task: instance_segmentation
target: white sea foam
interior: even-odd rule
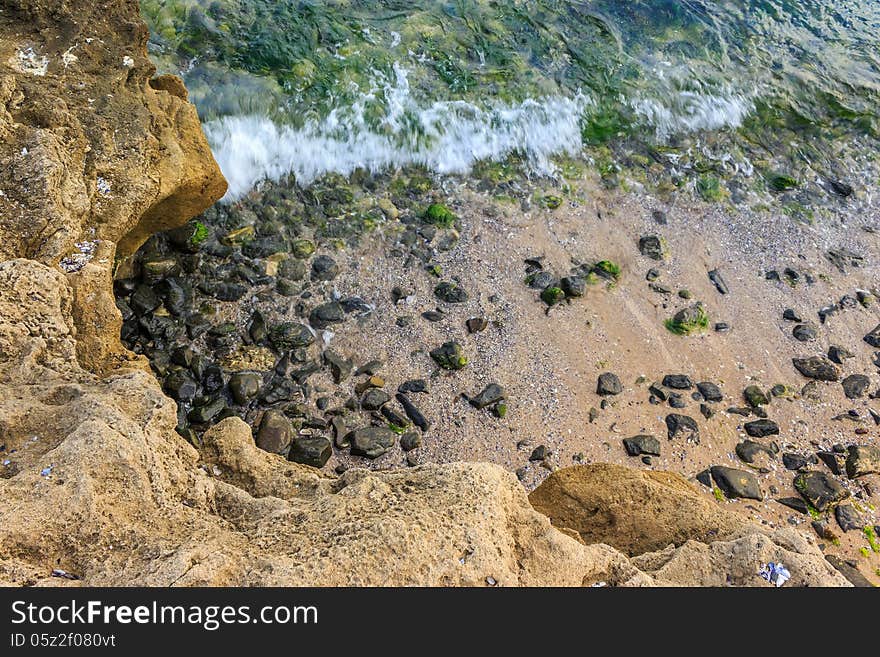
[[[324,120],[308,122],[297,128],[278,124],[263,116],[233,116],[207,122],[205,130],[219,165],[230,185],[225,200],[235,200],[264,179],[275,180],[292,173],[300,185],[307,185],[324,174],[334,172],[346,175],[361,167],[374,171],[405,165],[421,165],[439,174],[466,174],[480,160],[502,160],[513,154],[521,154],[535,173],[552,174],[556,170],[550,158],[558,154],[578,155],[582,149],[580,120],[591,101],[581,94],[572,98],[556,96],[514,104],[495,104],[484,107],[461,101],[436,102],[421,108],[411,97],[405,69],[396,67],[394,80],[384,80],[377,74],[378,84],[351,107],[334,110]],[[379,126],[367,125],[365,109],[380,91],[384,95],[387,111]]]
[[[667,139],[670,135],[693,132],[717,130],[724,128],[737,128],[754,108],[752,100],[745,95],[729,91],[714,93],[684,90],[657,97],[643,97],[631,101],[630,105],[637,116],[653,128],[658,139]]]

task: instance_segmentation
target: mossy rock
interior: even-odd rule
[[[772,173],[767,178],[767,183],[770,189],[776,192],[780,192],[789,191],[798,187],[797,180],[789,175],[777,173]]]
[[[705,331],[709,325],[709,318],[702,304],[698,303],[678,311],[672,318],[666,320],[665,325],[668,330],[677,335],[685,336]]]
[[[430,355],[440,368],[447,370],[454,371],[463,369],[468,364],[468,359],[464,354],[461,345],[454,341],[450,341],[431,351]]]
[[[447,207],[441,204],[430,204],[423,215],[423,219],[428,223],[435,226],[443,228],[453,228],[457,218],[455,214],[450,211]]]
[[[544,289],[541,293],[541,299],[549,306],[553,306],[563,301],[566,296],[564,291],[560,288],[555,286],[551,286]]]
[[[725,199],[727,195],[727,191],[722,185],[720,179],[714,176],[701,176],[696,183],[696,189],[702,199],[707,202],[719,202]]]
[[[592,273],[600,277],[613,282],[619,282],[621,275],[621,267],[612,261],[603,260],[594,264],[591,270]]]

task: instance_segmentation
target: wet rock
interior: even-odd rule
[[[828,354],[828,358],[836,364],[843,365],[845,360],[853,358],[854,354],[841,346],[833,345],[829,347]]]
[[[743,397],[750,407],[755,408],[769,404],[770,400],[766,393],[757,386],[755,385],[750,385],[743,390]]]
[[[749,440],[745,440],[736,445],[735,450],[738,457],[744,462],[750,464],[754,464],[756,460],[761,454],[765,454],[771,458],[775,458],[775,453],[772,447],[764,445],[755,441]]]
[[[285,258],[279,265],[277,275],[282,278],[292,282],[298,282],[303,280],[306,276],[308,269],[305,262],[291,258]]]
[[[433,322],[438,322],[444,319],[445,315],[441,312],[437,311],[427,311],[422,313],[422,317],[428,321]]]
[[[719,293],[725,295],[729,293],[729,289],[721,274],[717,268],[708,272],[708,276],[710,280],[715,286]]]
[[[391,429],[384,427],[375,427],[371,426],[357,429],[349,433],[346,439],[351,445],[351,454],[358,456],[363,456],[372,459],[380,457],[394,445],[396,440],[396,434]]]
[[[719,402],[723,401],[723,393],[717,385],[711,382],[701,382],[697,384],[697,388],[704,400],[708,402]]]
[[[247,294],[248,288],[244,285],[219,281],[206,281],[198,284],[198,289],[205,294],[218,300],[227,302],[238,301]]]
[[[293,381],[287,378],[275,376],[271,379],[264,389],[261,395],[261,400],[268,405],[272,405],[284,401],[291,401],[301,399],[302,395],[300,387]]]
[[[488,322],[485,318],[479,317],[475,317],[473,318],[469,318],[466,322],[466,326],[469,333],[475,333],[484,331],[488,326]]]
[[[327,255],[322,255],[315,258],[312,263],[311,272],[311,278],[315,281],[330,281],[336,278],[339,273],[339,267],[334,259]]]
[[[670,440],[683,438],[692,443],[699,444],[700,440],[699,429],[695,420],[691,417],[674,413],[672,413],[666,416],[665,422],[667,427],[668,437]]]
[[[337,302],[330,302],[319,305],[312,310],[309,316],[309,321],[312,326],[317,329],[322,330],[327,328],[333,324],[342,323],[345,319],[345,313],[341,304]]]
[[[749,436],[759,438],[779,434],[779,426],[775,421],[767,419],[761,419],[749,422],[744,425],[745,431]]]
[[[870,385],[870,378],[861,374],[854,374],[844,378],[841,383],[845,394],[848,399],[858,399],[864,396]]]
[[[407,416],[413,423],[416,426],[424,432],[428,431],[430,424],[421,412],[411,401],[405,394],[399,393],[395,396],[399,404],[400,403]]]
[[[656,235],[645,235],[639,238],[638,248],[641,254],[646,257],[656,260],[663,260],[664,256],[664,250],[662,241],[660,237]]]
[[[382,390],[377,388],[373,388],[366,391],[361,399],[360,405],[364,410],[371,411],[379,410],[380,408],[390,400],[390,396]]]
[[[869,474],[880,473],[880,447],[869,445],[856,445],[849,447],[847,457],[845,463],[845,469],[848,477],[853,478],[860,477]]]
[[[817,327],[811,323],[805,323],[803,324],[799,324],[794,327],[792,334],[798,341],[803,342],[815,341],[817,337]]]
[[[410,431],[401,436],[400,441],[401,449],[405,452],[409,452],[422,446],[422,439],[421,434],[415,431]]]
[[[403,429],[409,426],[410,422],[403,416],[391,408],[391,406],[387,404],[382,406],[380,410],[381,414],[393,428],[399,429]]]
[[[243,406],[253,399],[258,395],[262,385],[262,378],[257,372],[238,372],[231,375],[229,381],[229,389],[232,396],[236,403]]]
[[[647,455],[660,456],[660,443],[654,436],[646,435],[637,435],[629,438],[623,439],[623,445],[628,455],[633,456]]]
[[[880,348],[880,324],[879,324],[863,338],[865,342],[871,346],[876,348]]]
[[[286,297],[293,297],[300,293],[300,286],[292,281],[284,278],[279,278],[276,282],[276,292],[280,295]]]
[[[297,239],[292,241],[290,251],[294,258],[300,259],[300,260],[309,258],[313,255],[316,249],[314,242],[307,239]]]
[[[139,285],[131,297],[129,304],[134,313],[140,316],[151,312],[157,309],[161,303],[160,299],[150,286],[146,285]]]
[[[219,392],[225,386],[225,378],[222,369],[216,365],[212,364],[206,366],[203,375],[202,381],[204,389],[209,393]]]
[[[453,304],[464,303],[469,299],[467,292],[461,287],[453,283],[447,282],[441,282],[435,287],[434,292],[435,296],[441,300]]]
[[[840,504],[835,509],[835,517],[840,528],[845,532],[855,530],[861,531],[865,523],[863,519],[853,506],[852,504]]]
[[[163,388],[167,394],[177,401],[191,401],[198,395],[199,389],[199,384],[186,372],[181,370],[172,372],[163,380]]]
[[[835,382],[840,380],[840,371],[838,367],[828,359],[822,356],[814,356],[807,358],[793,358],[792,362],[795,368],[805,377],[816,380]]]
[[[206,400],[206,404],[193,408],[187,415],[187,419],[191,422],[199,424],[207,424],[217,417],[226,407],[226,402],[221,398],[211,400]]]
[[[802,514],[807,515],[809,511],[806,503],[802,498],[796,497],[787,497],[783,498],[779,498],[775,501]]]
[[[324,362],[329,366],[334,383],[339,384],[347,379],[350,375],[353,368],[353,362],[339,354],[333,350],[328,349],[323,353]]]
[[[481,409],[496,403],[506,398],[505,389],[496,383],[489,383],[481,392],[474,396],[469,398],[469,402],[476,408]]]
[[[271,328],[269,332],[269,340],[273,347],[279,352],[287,351],[295,349],[309,346],[315,342],[315,338],[310,329],[305,325],[295,322],[285,322]]]
[[[597,394],[605,396],[620,394],[623,390],[622,385],[617,375],[613,373],[607,372],[599,375],[597,385]]]
[[[454,341],[450,341],[430,351],[431,358],[443,369],[452,371],[464,369],[468,362],[468,358],[464,355],[461,345]]]
[[[268,339],[268,332],[267,325],[263,316],[259,311],[254,311],[251,316],[248,328],[248,334],[251,340],[255,344],[265,344]]]
[[[737,498],[762,500],[763,496],[757,478],[750,472],[723,466],[712,466],[710,470],[713,480],[726,497],[732,499]]]
[[[794,486],[798,493],[810,504],[819,511],[822,512],[848,497],[850,493],[832,477],[821,471],[802,471],[794,478]]]
[[[693,388],[693,383],[689,376],[682,374],[670,374],[663,376],[662,385],[668,388],[681,390],[685,390]]]
[[[294,429],[289,419],[281,412],[271,409],[264,412],[256,437],[256,443],[259,448],[272,453],[281,454],[289,447],[294,436]]]
[[[323,467],[332,455],[332,449],[330,441],[326,438],[321,436],[297,436],[290,445],[290,450],[288,456],[289,461],[311,466],[317,468]]]

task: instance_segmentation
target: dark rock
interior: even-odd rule
[[[289,419],[281,412],[269,409],[263,414],[256,438],[256,444],[259,448],[272,453],[281,454],[289,447],[294,436],[294,429]]]
[[[307,268],[305,263],[300,260],[291,258],[287,258],[281,262],[278,268],[278,276],[292,282],[297,281],[302,281],[305,277],[307,273]]]
[[[716,322],[714,325],[714,330],[721,333],[730,331],[731,327],[729,323],[725,322]]]
[[[817,327],[811,323],[806,323],[802,324],[799,324],[794,327],[792,334],[798,341],[805,342],[814,341],[817,337]]]
[[[248,288],[244,285],[219,281],[206,281],[198,284],[198,289],[205,294],[221,301],[231,302],[240,300],[248,292]]]
[[[849,493],[843,486],[831,477],[823,472],[817,471],[802,471],[794,478],[794,487],[805,500],[820,512],[822,512],[848,497]]]
[[[560,287],[568,298],[576,298],[584,296],[586,289],[586,278],[579,276],[571,276],[569,277],[565,277],[560,280]]]
[[[790,308],[784,310],[783,315],[783,319],[794,322],[800,323],[803,321],[801,317],[797,312]]]
[[[723,393],[717,385],[711,382],[701,382],[697,384],[697,388],[705,401],[710,402],[719,402],[723,401]]]
[[[670,407],[676,409],[682,409],[687,407],[687,405],[683,398],[681,394],[677,393],[670,393],[668,401]]]
[[[833,474],[840,476],[844,470],[844,461],[843,456],[835,452],[821,451],[817,451],[816,454],[817,458],[823,462]]]
[[[854,478],[869,474],[880,473],[880,447],[869,445],[856,445],[849,447],[845,465],[846,474],[850,478]]]
[[[863,338],[865,342],[871,346],[876,348],[880,348],[880,324],[879,324]]]
[[[130,303],[131,308],[138,316],[147,314],[158,308],[161,303],[160,299],[150,286],[146,285],[140,285],[131,296]]]
[[[690,389],[694,386],[689,376],[682,374],[667,374],[662,381],[662,385],[668,388],[683,390]]]
[[[745,440],[736,445],[735,450],[738,457],[744,462],[752,465],[761,454],[766,454],[771,458],[775,458],[775,453],[772,448],[752,440]]]
[[[353,368],[353,362],[334,351],[330,349],[326,349],[323,355],[324,362],[329,366],[334,383],[338,384],[346,380],[350,375]]]
[[[729,289],[721,274],[717,268],[708,272],[708,276],[710,280],[715,286],[718,292],[725,295],[729,293]]]
[[[340,300],[343,310],[348,314],[354,314],[360,317],[369,315],[374,311],[374,307],[361,298],[359,297],[348,297]]]
[[[843,365],[845,360],[855,357],[854,354],[841,346],[833,345],[829,347],[828,354],[828,358],[836,364]]]
[[[666,416],[665,422],[668,432],[668,438],[671,440],[680,438],[684,438],[689,442],[699,444],[700,440],[698,425],[693,418],[680,414],[672,413]]]
[[[203,405],[193,408],[187,415],[187,419],[191,422],[199,424],[207,424],[217,417],[226,407],[226,402],[221,398],[208,401]]]
[[[398,392],[406,394],[417,393],[426,393],[428,390],[427,382],[423,379],[413,379],[405,382],[398,387]]]
[[[652,383],[648,389],[652,396],[656,398],[660,401],[666,401],[668,397],[667,392],[660,387],[656,383]]]
[[[396,396],[397,401],[401,404],[406,414],[415,426],[419,427],[423,432],[427,432],[430,425],[429,423],[421,412],[411,401],[407,396],[399,392]]]
[[[864,526],[864,521],[856,510],[852,504],[840,504],[835,509],[835,517],[840,528],[845,532],[854,530],[861,531]]]
[[[700,411],[704,418],[709,419],[715,415],[715,411],[705,403],[700,403]]]
[[[661,273],[658,269],[654,268],[650,268],[646,273],[645,279],[649,282],[653,282],[660,278]]]
[[[842,386],[845,394],[848,399],[858,399],[864,396],[870,385],[870,380],[868,376],[860,374],[853,374],[843,379]]]
[[[165,308],[172,314],[176,316],[182,316],[190,309],[192,300],[192,287],[187,283],[175,278],[169,278],[156,285],[156,289],[162,297]]]
[[[442,320],[445,316],[442,312],[436,311],[426,311],[422,313],[422,317],[428,321],[433,322],[438,322]]]
[[[660,456],[660,443],[655,437],[648,435],[637,435],[630,438],[623,439],[623,444],[629,456],[637,456],[645,454],[656,456]]]
[[[225,386],[225,378],[222,370],[219,366],[211,364],[205,367],[202,380],[203,386],[208,393],[212,393],[220,391]]]
[[[769,404],[770,400],[764,391],[762,391],[757,385],[750,385],[743,390],[743,397],[750,407],[754,408]]]
[[[547,288],[556,286],[557,282],[556,278],[550,272],[542,271],[538,271],[528,276],[526,280],[530,288],[534,289],[543,290]]]
[[[320,255],[313,260],[311,270],[311,279],[317,281],[329,281],[335,279],[338,275],[339,271],[339,267],[332,257],[325,255]]]
[[[805,456],[796,453],[786,452],[782,456],[784,466],[789,470],[800,470],[810,464],[810,460]]]
[[[469,333],[475,333],[484,331],[488,327],[488,322],[485,318],[479,317],[475,317],[473,318],[469,318],[466,322],[466,326]]]
[[[392,409],[390,405],[386,404],[379,409],[382,415],[392,427],[392,428],[403,429],[409,426],[410,422],[404,417]]]
[[[271,328],[269,332],[269,340],[273,347],[279,352],[287,351],[303,347],[309,346],[315,342],[315,338],[311,330],[306,326],[302,324],[294,322],[285,322]]]
[[[597,385],[597,394],[605,396],[610,395],[618,395],[624,390],[617,374],[606,372],[599,375]]]
[[[170,373],[163,381],[163,388],[167,394],[177,401],[192,401],[197,395],[199,391],[199,386],[197,382],[189,376],[187,372],[178,370]]]
[[[443,301],[453,304],[462,303],[468,301],[468,294],[463,288],[453,283],[447,282],[441,282],[435,287],[434,292],[435,296]]]
[[[268,338],[268,332],[267,325],[263,316],[257,309],[251,314],[248,330],[249,336],[253,343],[258,345],[265,344]]]
[[[379,409],[390,400],[390,396],[382,390],[377,388],[371,388],[364,393],[360,403],[363,409],[369,411],[374,411]]]
[[[804,376],[811,379],[834,382],[839,381],[841,376],[840,371],[837,366],[828,359],[822,356],[813,356],[808,358],[793,358],[792,362],[795,368]]]
[[[261,395],[261,399],[265,404],[270,405],[283,401],[293,401],[302,397],[302,393],[300,387],[294,382],[289,379],[282,377],[274,377],[264,389]]]
[[[836,555],[825,555],[825,560],[834,567],[846,579],[855,587],[866,588],[873,588],[873,584],[855,567],[849,564]]]
[[[543,461],[549,456],[549,452],[548,448],[544,445],[540,445],[534,449],[529,457],[529,461],[534,462],[538,462]]]
[[[375,427],[371,426],[357,429],[349,433],[346,439],[351,445],[351,454],[358,456],[363,456],[372,459],[378,458],[394,445],[396,440],[396,434],[391,429],[384,427]]]
[[[481,392],[474,396],[469,398],[469,402],[476,408],[481,409],[496,403],[506,398],[505,389],[496,383],[491,383],[484,388]]]
[[[230,376],[229,385],[230,393],[237,404],[244,405],[257,396],[262,386],[262,378],[257,372],[236,372]]]
[[[321,436],[298,436],[291,444],[288,456],[288,460],[294,462],[311,466],[317,468],[323,467],[329,459],[332,454],[332,449],[330,441],[326,438]]]
[[[726,497],[732,499],[737,498],[762,500],[763,496],[757,479],[753,473],[723,466],[712,466],[710,470],[713,479]]]
[[[759,438],[779,434],[779,427],[776,422],[768,419],[761,419],[749,422],[744,425],[746,432],[749,436]]]
[[[401,449],[405,452],[411,451],[420,447],[422,443],[422,435],[415,431],[410,431],[401,436],[400,441]]]
[[[639,250],[642,255],[655,260],[663,260],[664,256],[664,251],[662,241],[658,235],[645,235],[640,238],[638,246]]]
[[[276,291],[279,295],[287,297],[293,297],[300,293],[301,289],[299,285],[287,279],[279,278],[276,282]]]
[[[709,469],[706,469],[696,474],[697,481],[708,488],[712,488],[712,484],[711,473]]]
[[[450,341],[431,351],[430,355],[440,368],[447,370],[458,370],[462,369],[467,365],[468,359],[464,354],[461,345],[454,341]]]
[[[802,498],[796,497],[786,497],[784,498],[778,498],[776,501],[781,504],[798,512],[805,515],[808,514],[808,507],[806,503]]]
[[[345,313],[342,306],[339,302],[330,302],[319,305],[312,310],[309,316],[309,321],[312,327],[321,330],[328,328],[330,325],[340,323],[345,320]]]
[[[840,180],[833,179],[828,181],[828,184],[832,192],[842,197],[848,197],[852,195],[854,191],[853,186]]]
[[[377,359],[373,359],[362,365],[356,370],[355,374],[359,376],[365,374],[369,376],[374,376],[381,370],[384,365],[384,361]]]

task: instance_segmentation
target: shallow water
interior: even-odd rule
[[[229,199],[243,195],[263,178],[278,179],[291,173],[303,185],[329,172],[348,174],[360,166],[376,170],[417,163],[439,174],[467,174],[476,163],[516,158],[526,174],[554,175],[561,158],[584,157],[607,170],[639,170],[649,184],[687,180],[708,200],[725,199],[731,178],[746,178],[749,186],[780,193],[804,188],[798,203],[815,203],[829,180],[849,180],[876,187],[880,100],[880,2],[848,0],[732,0],[710,3],[690,0],[614,1],[398,1],[141,0],[152,31],[151,52],[163,70],[183,74],[229,184]]]

